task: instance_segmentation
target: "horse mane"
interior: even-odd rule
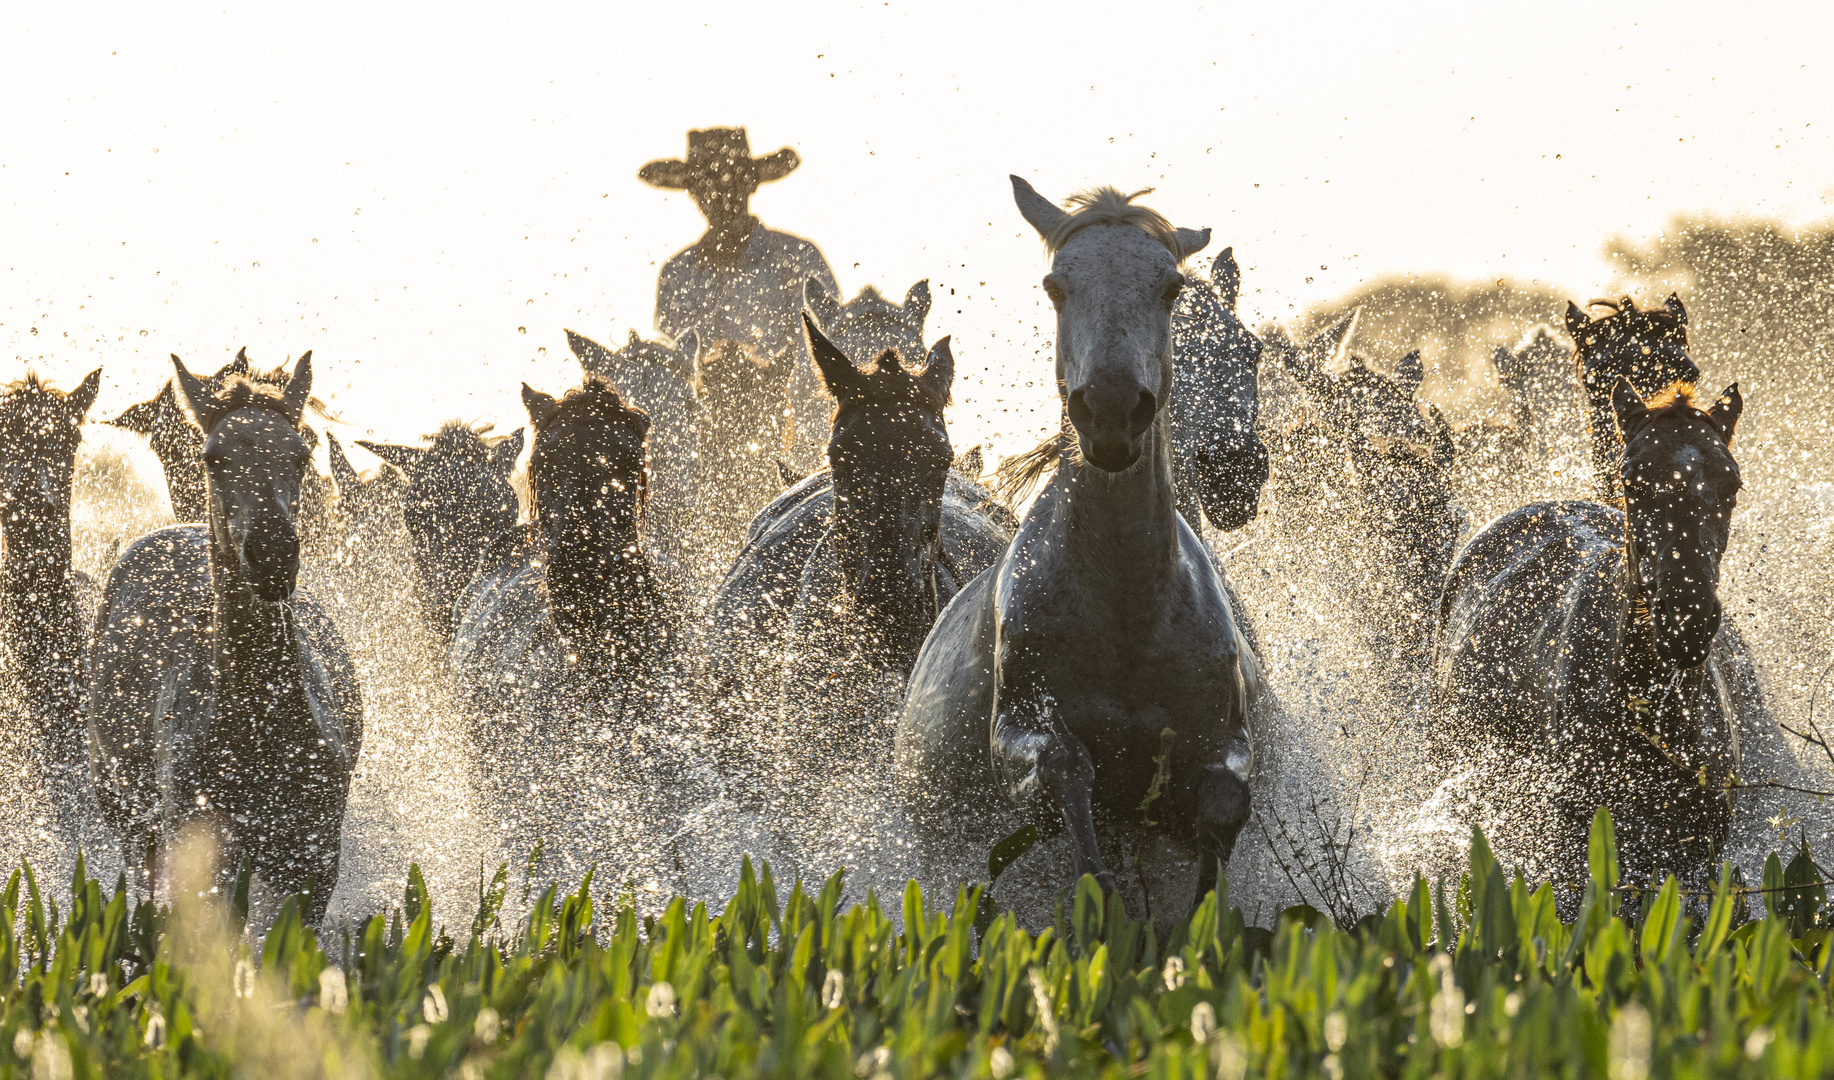
[[[1651,421],[1688,410],[1701,414],[1709,414],[1712,402],[1702,403],[1694,383],[1676,382],[1652,394],[1645,402]]]
[[[996,470],[988,490],[1009,506],[1018,506],[1059,467],[1065,455],[1071,456],[1074,464],[1079,444],[1067,421],[1059,432],[1047,437],[1031,450],[1004,459]]]
[[[287,409],[283,398],[284,384],[277,385],[264,382],[259,382],[244,376],[236,376],[214,394],[209,403],[212,410],[224,413],[244,408],[252,408],[286,415]]]
[[[544,420],[535,424],[536,434],[545,432],[563,421],[568,423],[598,421],[609,423],[623,423],[634,417],[648,417],[642,409],[624,402],[615,386],[602,375],[589,372],[584,375],[581,385],[571,389],[558,401],[556,410]]]
[[[57,391],[46,383],[34,370],[28,369],[20,379],[0,385],[0,396],[9,397],[16,395],[26,395],[61,396],[63,392]]]
[[[1125,195],[1112,186],[1104,186],[1074,194],[1065,201],[1071,211],[1054,224],[1044,237],[1047,253],[1055,254],[1083,229],[1097,225],[1125,225],[1140,228],[1159,242],[1178,260],[1183,257],[1177,239],[1177,229],[1163,215],[1148,207],[1136,204],[1132,201],[1155,190],[1148,188]]]
[[[485,438],[495,425],[487,423],[475,428],[460,420],[451,420],[442,424],[434,434],[423,437],[429,444],[429,453],[447,457],[472,456],[488,451],[493,442]]]
[[[952,402],[949,394],[937,395],[920,376],[922,372],[913,372],[903,367],[901,351],[894,347],[880,353],[873,368],[858,373],[859,381],[847,389],[837,408],[836,417],[858,407],[870,404],[880,405],[905,403],[914,405],[938,416]]]

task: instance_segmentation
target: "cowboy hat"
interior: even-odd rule
[[[686,189],[697,174],[712,173],[726,181],[748,181],[752,187],[783,178],[799,166],[800,160],[795,151],[787,147],[761,158],[752,158],[745,129],[741,127],[692,130],[687,135],[688,152],[686,160],[657,160],[644,165],[639,171],[639,179],[660,189]]]

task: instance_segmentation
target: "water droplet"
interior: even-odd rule
[[[526,334],[527,332],[526,327],[522,326],[518,326],[517,330],[519,334]]]

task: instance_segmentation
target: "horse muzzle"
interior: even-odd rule
[[[299,544],[296,532],[290,525],[284,525],[252,530],[239,545],[244,572],[257,599],[270,603],[287,600],[295,589],[299,566]]]
[[[1146,434],[1152,427],[1160,405],[1154,393],[1137,387],[1109,387],[1092,385],[1072,391],[1068,400],[1069,417],[1079,436],[1083,456],[1086,461],[1107,472],[1121,472],[1131,467],[1141,454]]]

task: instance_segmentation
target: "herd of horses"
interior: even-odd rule
[[[1114,828],[1144,829],[1184,853],[1200,896],[1228,861],[1268,773],[1266,743],[1279,707],[1250,618],[1206,537],[1252,521],[1264,490],[1350,492],[1316,557],[1353,532],[1375,556],[1353,599],[1383,669],[1429,687],[1432,744],[1443,762],[1538,780],[1493,790],[1538,827],[1550,870],[1582,866],[1593,808],[1613,810],[1628,877],[1702,870],[1728,836],[1743,712],[1761,705],[1748,654],[1715,595],[1740,475],[1730,448],[1743,404],[1736,383],[1715,398],[1697,393],[1682,303],[1565,313],[1571,349],[1544,330],[1496,356],[1516,409],[1505,437],[1474,441],[1416,395],[1424,373],[1417,352],[1378,372],[1360,358],[1333,372],[1350,320],[1300,342],[1252,333],[1235,314],[1241,274],[1227,249],[1204,278],[1182,268],[1209,240],[1108,187],[1054,205],[1014,176],[1014,199],[1049,251],[1061,430],[981,484],[979,450],[957,457],[944,418],[957,368],[947,337],[924,348],[927,283],[895,304],[870,291],[846,305],[812,281],[802,322],[832,413],[826,468],[806,476],[725,475],[759,410],[782,410],[785,381],[720,370],[721,352],[695,335],[611,349],[568,331],[583,379],[558,396],[527,386],[526,516],[514,483],[525,440],[450,423],[420,446],[362,443],[386,464],[363,478],[329,435],[330,478],[312,469],[313,356],[268,373],[245,359],[203,376],[173,357],[173,380],[113,423],[149,436],[180,521],[124,545],[96,593],[71,567],[71,476],[100,371],[66,394],[29,375],[0,394],[0,634],[15,722],[30,727],[46,783],[97,809],[147,889],[182,828],[210,829],[227,876],[246,865],[273,889],[310,892],[318,919],[338,876],[346,803],[363,741],[364,697],[345,637],[300,577],[304,549],[333,527],[357,548],[377,521],[405,526],[416,600],[462,707],[488,814],[521,842],[542,833],[553,769],[621,746],[660,799],[695,770],[796,837],[816,860],[859,771],[891,769],[923,880],[948,885],[980,876],[991,845],[1029,825],[1068,844],[1073,871],[1115,888]],[[1450,491],[1461,456],[1488,454],[1521,469],[1569,431],[1584,440],[1598,498],[1529,503],[1470,533]]]

